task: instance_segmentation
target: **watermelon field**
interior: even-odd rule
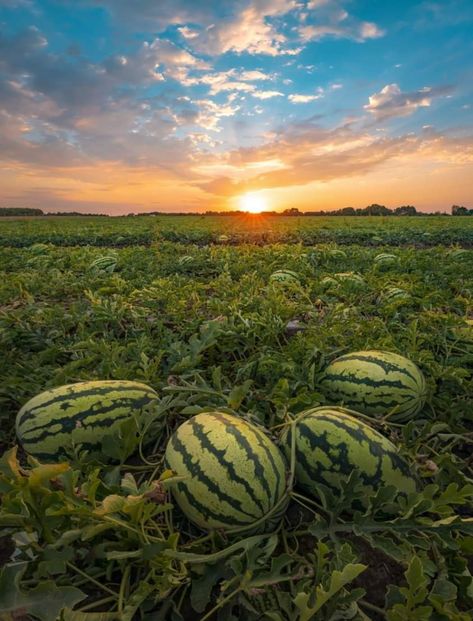
[[[473,612],[473,217],[374,217],[162,216],[4,218],[0,231],[0,621],[380,621],[470,621]]]

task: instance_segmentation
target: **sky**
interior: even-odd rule
[[[473,2],[469,0],[229,0],[0,0],[0,206],[38,207],[46,211],[77,211],[115,214],[149,211],[191,211],[249,209],[333,210],[347,206],[362,207],[375,202],[391,207],[412,203],[421,211],[449,210],[452,203],[473,207]]]

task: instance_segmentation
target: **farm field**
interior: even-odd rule
[[[26,618],[48,621],[210,621],[409,620],[468,621],[473,615],[473,218],[435,217],[398,218],[158,216],[154,217],[6,219],[0,223],[0,519],[0,612],[22,609]],[[418,483],[417,490],[405,496],[392,486],[377,486],[368,499],[357,469],[346,475],[336,494],[323,489],[313,497],[295,485],[281,518],[272,528],[233,534],[215,528],[208,534],[188,521],[171,497],[172,477],[164,456],[168,440],[181,423],[205,411],[221,411],[266,429],[276,444],[298,414],[320,405],[342,406],[328,399],[321,382],[326,367],[340,355],[363,350],[382,350],[403,355],[417,365],[426,379],[426,404],[411,419],[396,420],[395,416],[360,419],[392,441]],[[16,447],[15,416],[28,400],[45,390],[90,379],[140,381],[158,392],[161,428],[124,426],[104,447],[103,460],[77,451],[58,464],[43,463]],[[292,276],[274,277],[282,269]]]
[[[192,216],[166,216],[104,217],[75,217],[3,218],[0,222],[0,247],[25,247],[35,243],[51,243],[58,246],[85,245],[122,247],[139,244],[148,245],[156,241],[204,244],[219,241],[219,235],[228,236],[227,243],[233,244],[246,242],[260,244],[280,242],[310,244],[331,242],[343,244],[384,245],[412,244],[422,247],[429,247],[441,244],[473,247],[473,219],[459,216],[399,217],[343,217],[337,216],[301,217],[241,214],[233,217],[212,215]]]

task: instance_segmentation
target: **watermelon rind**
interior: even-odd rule
[[[354,470],[358,473],[367,498],[381,487],[391,485],[403,494],[414,493],[417,488],[415,476],[407,463],[399,454],[395,445],[365,422],[357,418],[355,412],[345,411],[341,408],[333,408],[321,406],[301,413],[286,429],[281,438],[281,443],[286,456],[290,456],[293,433],[295,436],[295,471],[296,485],[308,494],[315,496],[320,495],[320,486],[326,486],[337,495],[340,491],[342,482],[347,480]]]
[[[180,479],[171,487],[174,500],[189,520],[202,529],[206,530],[223,529],[230,532],[254,531],[256,526],[261,526],[265,530],[272,529],[280,518],[286,504],[286,462],[280,450],[262,430],[241,418],[224,412],[204,412],[191,418],[178,427],[168,442],[165,455],[166,466]]]
[[[117,430],[123,421],[142,414],[151,412],[158,405],[158,394],[150,387],[139,382],[124,380],[107,380],[105,381],[88,381],[65,385],[45,391],[29,400],[19,411],[16,418],[16,434],[25,451],[43,461],[57,461],[79,451],[88,451],[89,455],[100,454],[103,438]]]
[[[405,357],[395,353],[375,350],[367,350],[349,353],[338,357],[327,366],[321,378],[320,387],[328,402],[350,408],[371,416],[380,417],[390,416],[390,420],[403,422],[415,416],[423,407],[426,397],[426,385],[424,377],[417,365]]]

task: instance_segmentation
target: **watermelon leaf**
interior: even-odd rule
[[[19,563],[4,566],[0,574],[0,613],[26,613],[42,621],[50,621],[57,618],[62,610],[67,607],[72,607],[86,597],[85,593],[75,587],[69,586],[59,587],[51,581],[39,582],[36,587],[27,591],[22,590],[20,584],[27,567],[27,563]]]
[[[366,570],[367,566],[362,564],[354,564],[350,563],[341,570],[334,570],[331,575],[327,590],[320,583],[309,593],[303,591],[298,593],[293,601],[300,612],[299,621],[308,621],[332,598],[342,589],[360,575],[364,571]]]

